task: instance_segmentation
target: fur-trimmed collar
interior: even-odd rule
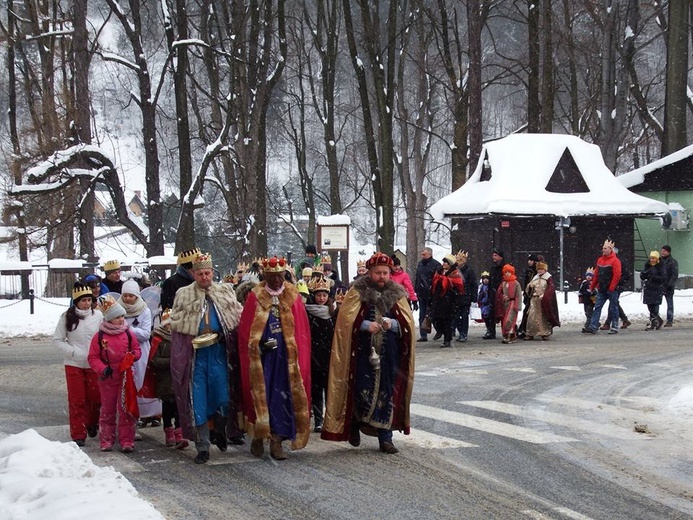
[[[361,302],[369,305],[373,305],[384,315],[391,310],[398,300],[407,297],[407,293],[403,286],[393,281],[388,281],[381,290],[371,285],[368,276],[364,276],[353,282],[352,287],[358,292]]]
[[[198,331],[204,308],[205,297],[208,296],[214,304],[221,321],[227,332],[235,329],[239,322],[242,309],[236,298],[235,294],[230,285],[213,283],[206,291],[200,288],[196,282],[180,289],[176,293],[171,314],[171,329],[176,332],[196,336]]]

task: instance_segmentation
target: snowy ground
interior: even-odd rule
[[[74,444],[49,441],[32,430],[27,430],[19,434],[0,438],[0,518],[7,520],[37,520],[41,519],[62,520],[77,518],[99,518],[103,520],[160,520],[164,517],[149,503],[138,497],[137,491],[122,475],[110,467],[100,468],[93,464],[89,457]],[[69,303],[68,299],[35,300],[34,314],[30,314],[29,301],[0,301],[0,338],[52,335],[60,314],[65,311]],[[640,293],[624,293],[621,300],[622,306],[635,328],[645,328],[646,307],[640,302]],[[685,385],[668,406],[670,414],[693,421],[693,387]],[[584,313],[575,293],[569,293],[567,304],[562,294],[558,297],[562,323],[583,323]],[[693,320],[693,290],[677,291],[675,299],[676,320]],[[474,324],[480,331],[482,325]]]

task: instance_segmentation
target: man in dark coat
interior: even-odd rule
[[[465,251],[459,251],[456,256],[458,269],[463,279],[464,292],[460,301],[460,308],[456,320],[455,328],[459,334],[457,342],[466,342],[468,336],[470,307],[472,303],[477,301],[478,292],[477,290],[478,282],[474,271],[468,263],[468,253]]]
[[[432,281],[435,273],[442,265],[432,257],[432,249],[426,246],[421,253],[421,259],[417,266],[414,288],[418,299],[419,311],[419,326],[420,328],[428,312],[432,297],[431,292]],[[420,336],[418,341],[427,341],[427,333],[420,330]]]
[[[671,248],[668,244],[661,247],[660,256],[660,260],[662,264],[665,276],[664,285],[663,283],[664,296],[667,305],[666,322],[663,327],[670,327],[673,325],[674,311],[674,305],[673,300],[676,281],[678,278],[678,262],[671,254]]]
[[[496,247],[492,251],[491,257],[494,265],[489,270],[490,274],[489,281],[490,293],[494,296],[497,292],[497,290],[503,280],[502,269],[506,264],[503,251]],[[487,332],[481,339],[496,339],[496,327],[495,306],[492,305],[488,319],[486,321]]]
[[[160,304],[162,310],[171,309],[173,305],[175,294],[181,288],[189,285],[194,282],[193,268],[193,261],[201,252],[199,248],[196,248],[178,253],[177,263],[178,263],[175,273],[164,281],[162,285]]]

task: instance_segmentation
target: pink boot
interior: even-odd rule
[[[181,450],[187,448],[189,444],[187,439],[183,438],[183,437],[181,428],[176,428],[174,431],[176,444],[175,446],[176,448]]]
[[[176,443],[176,438],[175,434],[174,429],[173,427],[166,427],[168,428],[164,428],[165,436],[165,445],[168,446],[174,446]]]

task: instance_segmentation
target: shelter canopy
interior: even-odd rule
[[[636,194],[628,190],[605,165],[599,147],[573,136],[556,134],[515,134],[484,145],[477,168],[464,185],[432,206],[431,213],[436,220],[454,217],[473,217],[490,215],[517,216],[529,216],[548,215],[560,217],[583,216],[612,216],[651,217],[664,215],[669,211],[666,204]]]

